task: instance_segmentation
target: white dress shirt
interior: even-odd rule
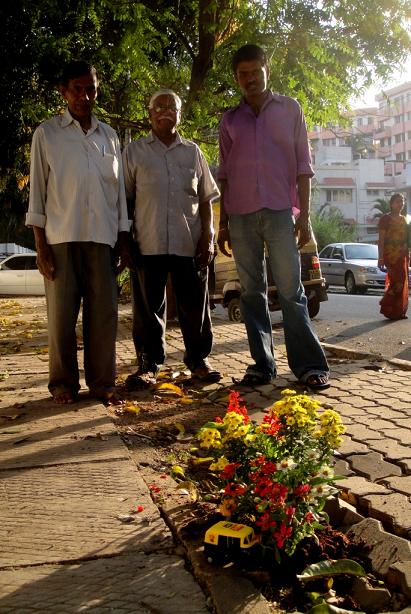
[[[196,144],[177,135],[172,145],[168,147],[159,140],[153,132],[147,136],[128,144],[123,153],[123,163],[127,198],[135,201],[135,225],[136,237],[142,255],[156,255],[169,254],[181,256],[193,257],[201,234],[201,220],[199,212],[199,203],[218,197],[219,191],[203,155]]]
[[[34,132],[31,151],[30,188],[29,208],[26,217],[26,225],[44,228],[48,244],[84,241],[106,244],[114,247],[119,231],[129,231],[130,225],[127,214],[120,146],[116,132],[109,126],[92,116],[91,127],[85,135],[79,123],[73,118],[67,109],[63,114],[43,122]]]

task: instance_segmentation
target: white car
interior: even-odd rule
[[[45,295],[44,279],[37,267],[36,260],[36,254],[22,253],[24,254],[14,254],[7,257],[0,262],[0,295]]]
[[[319,258],[323,274],[329,286],[345,286],[347,293],[351,294],[362,293],[366,293],[368,289],[384,289],[386,274],[378,268],[378,246],[373,244],[357,243],[334,243],[326,246],[320,251]]]

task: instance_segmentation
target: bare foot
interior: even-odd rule
[[[55,403],[60,405],[71,404],[75,403],[76,399],[76,397],[69,391],[65,391],[67,392],[57,393],[53,395],[53,399]]]

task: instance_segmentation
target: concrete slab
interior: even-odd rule
[[[0,571],[0,611],[4,614],[26,614],[32,612],[56,614],[91,612],[98,614],[128,613],[133,614],[163,613],[172,614],[209,614],[205,596],[189,572],[184,569],[184,561],[180,557],[161,554],[146,555],[140,552],[123,555],[67,565],[50,565]]]
[[[166,551],[173,547],[171,535],[152,500],[146,485],[131,460],[112,462],[90,463],[1,472],[0,524],[0,566],[26,565],[104,556],[133,551],[147,552]],[[145,509],[140,514],[133,514],[139,504]]]

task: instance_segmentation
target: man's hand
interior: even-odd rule
[[[117,242],[115,246],[115,254],[117,266],[116,269],[117,275],[120,274],[126,267],[133,271],[133,262],[131,252],[130,242],[130,238],[129,233],[125,232],[120,232],[118,236]]]
[[[37,255],[36,260],[37,266],[40,272],[44,277],[50,281],[54,281],[55,271],[55,262],[53,253],[50,247],[46,242],[41,245],[37,245]]]
[[[298,249],[300,249],[306,245],[310,241],[312,237],[312,232],[311,225],[309,217],[306,217],[301,215],[296,219],[295,226],[295,234],[297,238]]]
[[[217,240],[217,244],[222,254],[228,257],[232,257],[231,249],[231,243],[230,234],[228,226],[224,226],[219,229]],[[227,248],[224,246],[227,242]],[[226,249],[229,248],[230,252]]]
[[[201,235],[197,245],[196,251],[195,258],[196,265],[199,270],[206,268],[211,262],[214,256],[214,245],[213,234],[210,232],[203,232]]]

